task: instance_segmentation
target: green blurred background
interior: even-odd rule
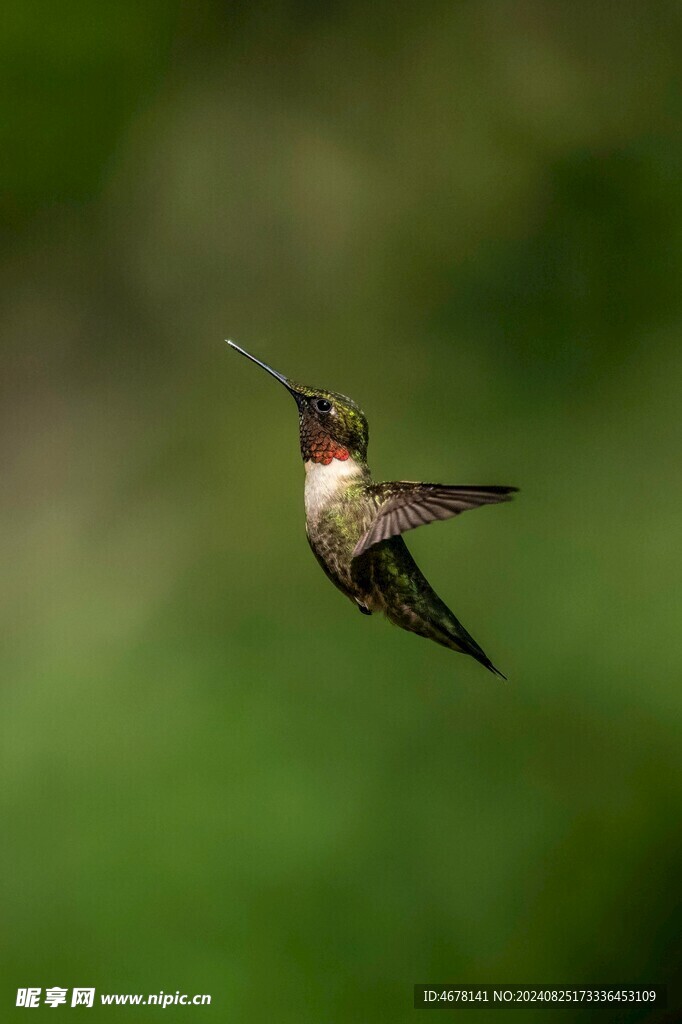
[[[114,4],[5,2],[0,37],[2,444],[2,1020],[13,1018],[17,986],[95,985],[99,992],[210,992],[212,1007],[164,1011],[167,1020],[397,1022],[413,1020],[413,982],[672,983],[680,970],[680,443],[682,188],[680,4],[474,0],[424,4],[121,0]],[[412,534],[408,543],[434,585],[511,681],[504,685],[471,661],[355,612],[324,578],[305,544],[295,407],[279,387],[224,346],[230,336],[291,377],[351,394],[369,415],[375,476],[520,485],[518,501]],[[636,1013],[528,1012],[528,1020],[633,1020]],[[87,1019],[109,1020],[126,1010],[93,1010]]]

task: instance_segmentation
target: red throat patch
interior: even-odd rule
[[[315,422],[302,421],[301,428],[301,450],[304,461],[311,461],[317,464],[329,465],[333,460],[346,461],[350,456],[349,450],[335,440]]]
[[[320,447],[311,447],[310,451],[311,461],[318,464],[329,465],[335,459],[341,461],[346,461],[349,457],[349,451],[329,439],[325,439],[330,442],[330,446]]]

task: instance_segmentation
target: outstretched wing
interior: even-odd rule
[[[357,557],[373,545],[388,538],[433,521],[447,519],[467,510],[490,504],[509,501],[518,488],[501,486],[456,486],[401,481],[377,484],[369,488],[378,504],[377,513],[371,525],[355,547],[352,557]]]

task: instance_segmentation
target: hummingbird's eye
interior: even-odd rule
[[[321,413],[326,413],[330,412],[332,408],[332,404],[327,400],[323,398],[315,398],[312,404],[317,411]]]

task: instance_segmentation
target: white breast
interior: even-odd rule
[[[305,461],[306,478],[305,489],[305,512],[308,519],[313,518],[341,493],[355,479],[362,475],[362,471],[352,458],[344,461],[333,459],[329,465]]]

